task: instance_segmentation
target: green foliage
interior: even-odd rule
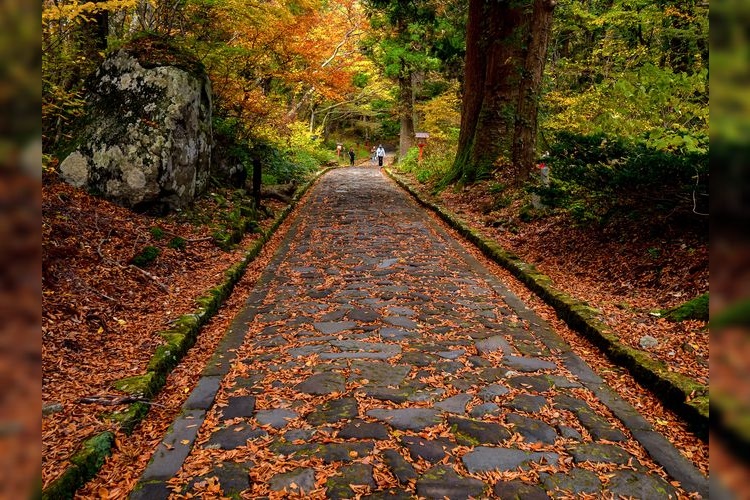
[[[398,166],[400,170],[408,172],[413,172],[418,169],[418,148],[410,148],[405,156],[399,160]]]
[[[370,79],[370,76],[366,73],[360,72],[355,74],[352,78],[352,82],[355,87],[361,88],[365,88]]]
[[[410,149],[404,157],[400,159],[397,166],[400,171],[413,173],[416,179],[421,183],[426,184],[431,183],[436,185],[452,165],[453,154],[453,150],[445,150],[433,151],[426,148],[422,163],[418,162],[419,149],[415,147]]]
[[[260,158],[262,170],[261,179],[263,185],[270,185],[305,180],[325,163],[334,160],[335,156],[334,152],[326,146],[324,142],[318,139],[320,132],[311,134],[303,123],[293,123],[288,128],[288,135],[276,137],[255,137],[251,139],[252,145],[249,149],[248,156]],[[252,172],[251,166],[248,172]]]
[[[224,250],[228,250],[241,241],[246,233],[260,231],[258,220],[260,216],[259,212],[252,204],[252,200],[248,198],[245,190],[239,189],[226,192],[226,197],[222,197],[226,207],[219,212],[211,224],[213,228],[212,237],[215,243]]]
[[[228,204],[228,200],[223,196],[220,194],[216,193],[212,193],[210,194],[217,206],[217,207],[222,209],[227,208]]]
[[[635,0],[594,0],[586,3],[575,0],[561,0],[556,8],[554,29],[545,81],[546,90],[541,106],[540,124],[542,129],[554,132],[567,131],[582,135],[603,134],[641,140],[654,149],[679,153],[707,153],[708,146],[708,4],[689,2],[670,3]]]
[[[654,260],[658,260],[661,255],[661,249],[660,249],[656,247],[651,247],[647,249],[647,251],[648,255]]]
[[[706,207],[694,206],[693,198],[708,190],[708,154],[697,152],[682,154],[655,149],[644,140],[629,140],[601,135],[578,135],[570,133],[558,133],[546,161],[550,169],[550,186],[530,186],[530,191],[538,194],[545,205],[552,207],[561,207],[567,210],[575,221],[581,224],[604,223],[615,213],[659,213],[664,214],[677,212],[690,213]]]
[[[147,267],[153,263],[159,255],[160,251],[157,247],[151,246],[146,246],[137,254],[131,259],[130,263],[138,267],[142,268]]]
[[[418,181],[423,184],[427,183],[430,178],[431,171],[430,173],[430,171],[426,169],[420,168],[421,169],[417,169],[415,176]]]
[[[522,206],[519,212],[518,218],[522,221],[527,223],[540,218],[544,217],[547,213],[547,211],[543,209],[536,209],[532,204],[527,204]]]
[[[492,204],[492,209],[496,209],[505,208],[511,205],[513,201],[513,197],[509,195],[496,195]]]
[[[315,172],[323,163],[334,160],[334,155],[333,151],[325,148],[322,142],[316,138],[321,135],[321,131],[312,134],[308,131],[307,126],[298,122],[290,125],[290,134],[287,151],[289,155],[290,160],[295,167],[295,177],[299,179],[307,178],[309,174]]]
[[[245,136],[245,131],[240,120],[236,118],[223,116],[219,114],[215,114],[212,119],[212,123],[214,143],[214,150],[223,156],[224,160],[234,164],[240,164],[244,166],[247,171],[251,171],[252,165],[252,151],[249,142]]]
[[[592,190],[601,190],[634,189],[665,186],[691,186],[695,184],[695,175],[707,176],[708,172],[708,155],[700,152],[694,152],[683,154],[662,151],[650,146],[647,141],[609,137],[603,134],[587,135],[580,135],[569,133],[559,133],[550,151],[549,165],[556,178],[573,181]]]
[[[165,235],[164,231],[160,228],[155,226],[151,228],[150,229],[150,233],[153,239],[158,241],[162,239]]]
[[[168,243],[168,247],[174,249],[183,251],[186,247],[186,240],[183,238],[178,236],[174,236]]]
[[[488,186],[488,191],[492,194],[499,194],[503,192],[507,187],[505,184],[497,182],[493,182]]]

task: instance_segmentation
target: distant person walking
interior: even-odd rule
[[[378,159],[378,164],[381,168],[383,166],[383,162],[385,154],[385,150],[381,143],[376,150],[376,155]]]
[[[354,166],[355,157],[355,153],[352,147],[351,149],[351,146],[348,152],[350,162],[350,166]]]
[[[372,165],[376,165],[375,164],[377,160],[376,150],[376,146],[373,145],[370,151],[370,158]]]

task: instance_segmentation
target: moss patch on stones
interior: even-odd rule
[[[681,305],[666,312],[665,317],[670,320],[678,322],[688,320],[692,320],[709,321],[709,293],[705,293]]]
[[[112,432],[106,431],[85,441],[77,452],[70,459],[72,465],[56,480],[43,491],[41,496],[43,500],[52,500],[73,498],[75,491],[87,481],[95,476],[111,452],[114,441],[114,436]]]

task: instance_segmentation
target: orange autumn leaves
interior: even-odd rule
[[[213,41],[205,62],[212,79],[217,104],[222,110],[244,122],[248,130],[257,132],[266,126],[283,124],[294,118],[296,110],[320,102],[341,101],[354,90],[352,84],[353,68],[362,58],[356,46],[366,24],[362,11],[354,0],[341,0],[322,2],[317,0],[295,1],[224,0],[204,9],[209,9],[208,29],[218,32],[207,38],[223,40],[218,45]],[[200,33],[195,33],[197,44],[203,43]]]

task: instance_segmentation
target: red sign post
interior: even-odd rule
[[[415,136],[417,140],[417,144],[419,149],[418,160],[421,163],[423,155],[423,151],[427,141],[429,137],[429,133],[423,132],[415,132]]]

